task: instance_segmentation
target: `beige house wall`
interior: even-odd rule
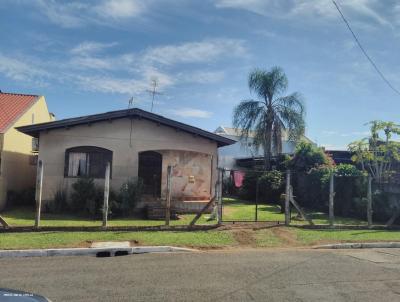
[[[128,178],[137,177],[138,173],[138,153],[144,151],[157,151],[163,154],[162,189],[164,195],[166,179],[166,164],[171,163],[178,163],[174,170],[179,174],[179,186],[181,193],[184,186],[184,182],[188,180],[190,175],[195,173],[195,184],[186,187],[181,195],[193,196],[197,195],[208,197],[213,194],[216,172],[211,173],[211,166],[214,171],[217,167],[217,143],[213,141],[143,119],[136,119],[132,120],[126,118],[117,120],[100,122],[86,125],[75,126],[68,129],[59,129],[41,132],[40,137],[40,146],[39,159],[43,161],[44,167],[43,199],[44,203],[53,200],[54,196],[58,189],[63,188],[70,194],[72,183],[76,182],[76,178],[64,178],[64,172],[65,152],[68,148],[80,146],[94,146],[109,149],[113,152],[111,188],[117,191]],[[104,179],[99,179],[95,181],[103,186]],[[191,154],[195,156],[196,160],[192,161]],[[187,169],[188,165],[193,167]],[[175,191],[176,196],[180,195]]]
[[[36,166],[31,164],[32,148],[32,137],[16,130],[15,127],[27,125],[34,123],[40,123],[52,121],[53,117],[49,113],[44,97],[42,95],[24,114],[20,116],[16,122],[3,135],[3,142],[1,152],[1,157],[0,202],[0,210],[4,207],[6,198],[6,193],[11,190],[15,191],[19,191],[33,187],[35,182]]]

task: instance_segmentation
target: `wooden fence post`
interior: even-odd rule
[[[109,197],[110,175],[111,167],[110,162],[107,162],[106,166],[105,177],[104,194],[103,213],[103,220],[102,225],[104,228],[107,227],[108,219],[109,201]]]
[[[290,225],[290,189],[291,183],[290,185],[291,179],[291,174],[290,170],[287,170],[286,173],[286,181],[285,200],[285,225]]]
[[[169,226],[170,222],[170,218],[171,212],[170,214],[171,201],[171,197],[172,191],[171,193],[172,183],[172,166],[169,165],[167,168],[167,187],[166,206],[165,225],[168,226]]]
[[[329,223],[330,227],[334,227],[334,194],[335,196],[334,189],[334,173],[332,172],[330,176],[329,189]]]
[[[217,223],[218,225],[222,224],[222,200],[223,182],[223,169],[219,168],[218,169],[217,184],[216,193],[215,191],[217,198]]]
[[[40,224],[41,214],[42,191],[43,181],[43,171],[44,169],[42,160],[40,160],[39,159],[37,168],[36,185],[36,192],[35,190],[36,196],[35,195],[36,203],[36,208],[35,227],[39,229]]]
[[[367,200],[367,213],[368,227],[371,228],[372,226],[372,213],[373,215],[372,206],[372,178],[369,174],[368,179],[368,183]]]

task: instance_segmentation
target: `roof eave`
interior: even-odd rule
[[[39,137],[41,131],[51,130],[98,122],[108,120],[132,117],[144,118],[173,128],[178,128],[186,132],[197,135],[210,140],[216,141],[219,147],[230,145],[235,143],[235,141],[201,129],[176,121],[151,113],[135,108],[136,109],[123,110],[82,117],[68,119],[32,125],[17,127],[16,130],[34,137]]]

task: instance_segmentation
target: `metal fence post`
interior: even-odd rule
[[[285,200],[285,225],[290,225],[290,188],[291,176],[291,172],[292,171],[288,170],[286,172],[286,181]]]
[[[110,162],[107,162],[106,166],[105,175],[104,195],[103,212],[103,220],[102,225],[104,228],[107,227],[108,220],[109,200],[109,191],[110,179],[110,175],[111,167]]]
[[[37,168],[36,185],[36,197],[35,195],[36,203],[36,209],[35,226],[37,229],[40,225],[41,213],[42,191],[43,181],[43,161],[39,159]]]
[[[330,227],[334,227],[334,188],[334,173],[332,172],[330,176],[329,189],[329,223]]]
[[[367,200],[367,213],[368,227],[371,228],[372,226],[372,213],[373,215],[372,208],[372,178],[369,174],[368,179],[368,183]]]

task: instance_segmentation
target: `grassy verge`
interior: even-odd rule
[[[297,229],[291,229],[298,242],[302,245],[308,245],[328,243],[337,242],[360,242],[383,241],[400,241],[400,231],[396,230],[328,230],[319,230]]]
[[[394,241],[400,241],[400,231],[372,230],[336,230],[302,229],[291,227],[281,227],[283,226],[258,230],[248,229],[244,229],[197,231],[193,232],[185,231],[174,232],[170,231],[115,232],[38,232],[16,233],[0,233],[0,249],[56,248],[59,247],[76,247],[89,246],[89,241],[138,241],[140,245],[170,245],[203,248],[244,247],[290,247],[309,246],[319,244],[342,242]]]
[[[235,242],[231,233],[226,231],[176,232],[168,232],[163,232],[46,232],[38,233],[34,232],[28,233],[10,233],[0,234],[0,249],[21,249],[44,248],[77,247],[88,246],[88,241],[138,241],[140,245],[166,245],[215,248],[216,247],[223,247],[235,245]]]

